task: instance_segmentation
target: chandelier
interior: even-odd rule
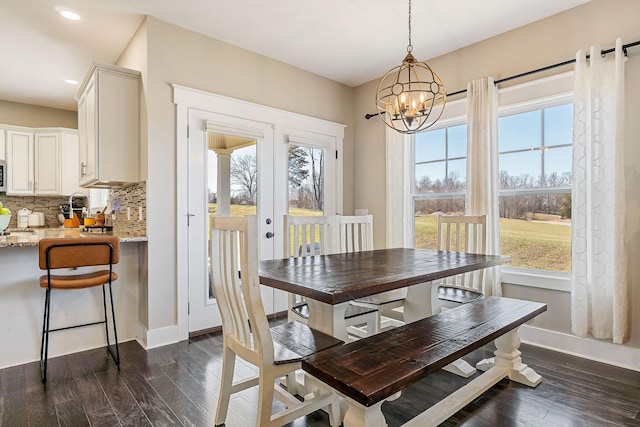
[[[392,69],[383,76],[379,83],[376,93],[376,104],[379,116],[387,126],[403,134],[412,134],[426,129],[434,124],[441,116],[446,102],[446,90],[439,76],[424,62],[417,61],[412,54],[413,47],[411,41],[411,0],[409,0],[408,39],[407,54],[401,65]]]

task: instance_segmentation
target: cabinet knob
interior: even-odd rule
[[[81,177],[84,177],[86,174],[86,168],[87,166],[85,162],[81,162]]]

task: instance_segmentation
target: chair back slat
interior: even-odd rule
[[[258,272],[257,227],[255,215],[242,218],[236,217],[210,217],[211,279],[221,315],[224,339],[230,339],[250,352],[256,353],[266,362],[273,363],[273,346],[259,288]]]
[[[437,235],[437,249],[440,250],[480,254],[486,254],[486,215],[470,216],[446,216],[442,215],[438,216]],[[445,284],[475,290],[479,290],[484,276],[484,270],[478,270],[473,272],[458,275],[445,279]]]
[[[332,251],[332,240],[330,218],[326,216],[304,216],[284,215],[284,231],[283,235],[284,243],[284,258],[295,257],[301,257],[330,254]]]
[[[335,246],[335,252],[346,253],[350,253],[373,250],[374,249],[373,236],[373,215],[351,216],[336,215],[335,219],[336,225],[334,228],[336,234],[334,238]]]

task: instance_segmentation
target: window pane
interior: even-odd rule
[[[415,141],[415,159],[416,163],[434,160],[440,160],[446,158],[446,129],[439,129],[431,131],[423,132],[416,134]]]
[[[449,166],[448,174],[447,191],[452,192],[463,191],[466,187],[466,159],[462,159],[458,160],[448,161],[448,168]]]
[[[552,195],[515,196],[503,196],[499,198],[500,214],[500,231],[501,253],[512,257],[512,262],[507,266],[564,272],[571,272],[571,196],[567,194],[554,194]]]
[[[499,155],[500,183],[500,189],[513,188],[524,188],[538,186],[541,173],[541,156],[540,151],[527,151],[518,153],[504,154]]]
[[[500,152],[531,148],[534,147],[538,148],[541,144],[541,110],[537,110],[530,112],[501,117],[498,122],[499,134],[499,150]]]
[[[451,199],[442,199],[416,200],[415,203],[414,229],[415,227],[414,241],[415,248],[426,249],[437,249],[436,241],[437,233],[437,215],[442,214],[456,214],[463,215],[465,208],[465,202],[464,198],[453,198]]]
[[[466,124],[448,128],[448,158],[466,157],[467,151],[467,125]]]
[[[288,207],[288,215],[323,215],[324,200],[324,150],[317,148],[298,145],[290,144],[288,150],[288,184],[289,188]]]
[[[544,151],[545,185],[553,187],[554,186],[567,185],[571,183],[572,165],[572,147],[556,147]]]
[[[416,193],[436,192],[440,192],[444,191],[444,182],[446,175],[445,161],[423,164],[417,164],[415,169],[416,189]]]
[[[546,109],[544,111],[545,145],[549,146],[567,144],[572,144],[573,107],[572,103]]]

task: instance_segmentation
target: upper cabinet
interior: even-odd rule
[[[29,129],[20,130],[14,129],[8,129],[6,132],[7,180],[7,195],[33,195],[35,186],[34,183],[34,161],[35,157],[34,150],[34,135],[33,130]]]
[[[4,137],[6,158],[8,171],[7,176],[7,195],[34,195],[38,196],[59,195],[68,195],[79,189],[77,168],[78,150],[77,130],[60,128],[40,128],[36,129],[4,126],[0,125],[0,132]]]
[[[111,187],[139,181],[139,106],[140,72],[111,65],[93,62],[76,97],[78,105],[79,157],[79,182],[82,187]]]

